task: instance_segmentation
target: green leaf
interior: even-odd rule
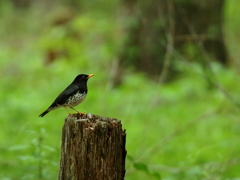
[[[153,172],[150,174],[160,180],[162,179],[160,174],[157,172]]]
[[[149,173],[149,171],[147,165],[143,163],[135,163],[137,162],[133,163],[134,167],[138,170],[145,171],[143,172]]]
[[[126,158],[132,162],[134,162],[134,158],[131,156],[127,154]]]

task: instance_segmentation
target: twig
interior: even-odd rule
[[[166,52],[164,57],[164,61],[162,71],[159,77],[158,83],[161,84],[164,82],[167,76],[170,65],[170,63],[174,48],[174,41],[173,37],[175,29],[174,16],[174,11],[173,2],[172,0],[168,0],[167,2],[168,12],[168,20],[169,26],[167,30],[166,37],[167,35],[167,41]]]

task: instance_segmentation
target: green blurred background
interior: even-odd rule
[[[124,48],[128,31],[125,26],[130,22],[134,24],[134,18],[127,16],[120,0],[106,1],[31,1],[13,1],[1,0],[0,5],[0,75],[1,92],[0,97],[1,103],[0,112],[0,180],[7,180],[50,180],[57,179],[60,158],[61,136],[61,131],[67,112],[63,109],[54,110],[43,118],[38,117],[52,102],[56,97],[77,75],[83,73],[96,75],[88,81],[89,94],[87,98],[77,109],[84,112],[120,119],[127,134],[127,141],[126,180],[146,179],[153,180],[157,179],[172,180],[187,179],[191,180],[205,179],[218,180],[222,179],[235,180],[240,179],[240,124],[239,115],[240,85],[239,66],[240,50],[239,39],[240,25],[239,2],[235,0],[225,1],[222,12],[224,20],[222,29],[226,48],[228,52],[228,63],[222,63],[208,55],[204,50],[200,52],[201,57],[194,55],[196,46],[201,46],[195,42],[184,48],[184,55],[178,56],[171,56],[172,61],[164,82],[156,79],[162,75],[159,70],[159,76],[143,71],[132,63],[118,61],[122,55],[124,50],[134,55],[130,48]],[[130,1],[136,4],[132,7],[137,8],[137,1]],[[184,0],[180,3],[190,3]],[[146,60],[151,64],[151,59]]]

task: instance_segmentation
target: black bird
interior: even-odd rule
[[[70,85],[59,95],[46,111],[39,115],[39,117],[43,117],[45,115],[49,112],[53,110],[58,108],[63,107],[67,110],[68,114],[71,114],[67,109],[66,107],[69,107],[79,113],[82,113],[73,108],[75,106],[76,106],[82,102],[86,97],[88,91],[87,86],[87,82],[90,77],[94,76],[94,74],[87,75],[85,74],[79,74]]]

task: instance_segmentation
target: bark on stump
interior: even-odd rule
[[[125,175],[125,163],[126,151],[125,147],[126,139],[126,135],[125,130],[122,129],[121,121],[116,119],[110,118],[106,118],[91,114],[85,114],[87,115],[79,114],[72,114],[74,115],[67,116],[62,131],[62,137],[61,158],[59,172],[59,180],[123,180]]]

